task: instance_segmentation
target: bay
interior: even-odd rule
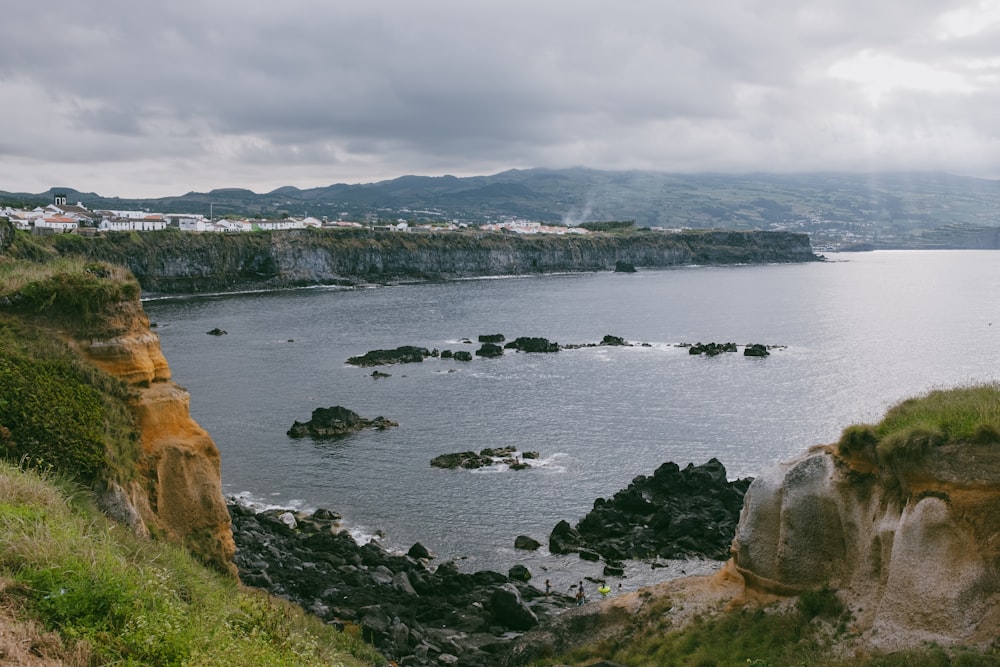
[[[579,521],[597,497],[607,497],[666,461],[700,464],[715,456],[725,464],[731,478],[750,476],[815,444],[834,442],[847,424],[876,421],[891,404],[932,389],[997,380],[1000,375],[1000,255],[990,251],[882,251],[829,255],[826,263],[649,270],[632,274],[592,273],[415,284],[373,288],[329,288],[146,300],[145,308],[155,323],[175,380],[191,392],[191,415],[210,432],[221,452],[224,492],[265,506],[335,509],[359,536],[378,533],[387,548],[404,549],[419,540],[441,559],[458,558],[465,569],[505,569],[520,561],[564,584],[589,567],[575,559],[514,551],[513,538],[524,533],[544,542],[558,520]],[[499,359],[443,360],[379,368],[392,376],[373,380],[371,370],[346,365],[347,357],[412,343],[429,348],[475,351],[477,335],[496,333],[507,336],[542,336],[562,344],[596,342],[609,333],[635,343],[632,347],[588,347],[549,354],[507,353]],[[292,440],[284,434],[295,420],[306,421],[314,408],[342,405],[370,418],[381,415],[400,423],[396,429],[363,432],[335,441]],[[510,445],[541,454],[539,465],[528,470],[439,470],[428,464],[438,454]],[[778,345],[764,360],[727,353],[711,358],[690,355],[680,344],[710,341]],[[629,564],[627,588],[700,565],[667,563],[663,572],[652,573],[646,564]],[[216,326],[229,333],[216,338],[205,333]]]

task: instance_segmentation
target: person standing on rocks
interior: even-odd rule
[[[578,588],[577,595],[576,593],[577,606],[582,606],[586,601],[586,596],[582,579],[579,583]]]
[[[551,583],[549,579],[546,579],[544,583],[545,587],[545,598],[548,599],[551,593],[552,588]]]

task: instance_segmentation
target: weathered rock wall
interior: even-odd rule
[[[732,550],[733,562],[746,581],[747,591],[785,595],[828,586],[841,592],[855,616],[855,625],[876,647],[891,650],[930,641],[946,644],[990,643],[1000,628],[1000,460],[995,445],[960,444],[940,447],[919,464],[900,472],[891,481],[840,457],[833,446],[816,448],[757,477],[748,490]]]
[[[130,405],[140,431],[142,451],[135,480],[124,485],[110,483],[101,498],[104,509],[143,532],[150,532],[184,545],[202,560],[221,571],[236,573],[232,561],[235,550],[228,511],[221,489],[221,462],[218,450],[208,433],[197,424],[189,413],[189,393],[171,381],[169,368],[160,348],[158,336],[149,329],[149,321],[137,299],[117,305],[103,323],[106,336],[72,336],[69,341],[83,356],[103,371],[122,379],[133,389]]]
[[[611,270],[619,260],[640,267],[665,267],[692,264],[726,264],[816,261],[806,234],[774,232],[698,231],[675,233],[649,233],[620,236],[522,236],[511,234],[369,232],[371,231],[290,231],[232,235],[179,233],[113,234],[74,245],[73,251],[83,250],[92,257],[128,266],[147,292],[204,292],[256,287],[283,287],[304,285],[434,279],[487,275],[514,275],[551,272]]]

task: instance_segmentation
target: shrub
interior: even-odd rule
[[[846,611],[842,602],[833,590],[825,586],[819,589],[802,593],[796,602],[796,609],[808,619],[811,620],[818,617],[830,620],[838,618]]]
[[[56,338],[13,319],[0,317],[0,427],[0,456],[15,462],[22,461],[33,467],[54,470],[88,483],[110,477],[122,482],[135,475],[135,462],[139,455],[138,432],[127,404],[129,390],[124,383],[83,362]]]
[[[859,458],[874,461],[875,457],[875,449],[878,442],[878,438],[873,427],[869,425],[852,425],[844,429],[838,444],[838,453],[845,458]]]

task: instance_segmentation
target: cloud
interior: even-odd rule
[[[372,3],[254,2],[211,0],[148,4],[109,0],[86,3],[51,0],[44,3],[15,3],[0,26],[0,189],[38,191],[57,183],[108,195],[155,196],[229,186],[256,189],[377,180],[409,173],[469,175],[514,167],[563,166],[681,171],[769,171],[934,169],[996,177],[988,156],[1000,135],[994,114],[1000,59],[994,46],[1000,33],[1000,1],[721,0],[707,5],[670,0],[617,3],[589,0],[538,3],[384,0]]]

